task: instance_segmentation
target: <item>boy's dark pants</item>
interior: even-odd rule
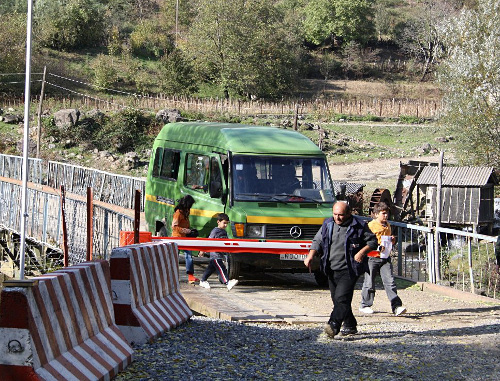
[[[358,277],[351,278],[348,269],[338,271],[330,270],[327,272],[328,282],[332,300],[334,305],[329,321],[336,329],[340,330],[343,322],[345,328],[357,328],[357,322],[353,314],[351,305],[353,297],[354,290]]]
[[[227,284],[228,280],[228,275],[226,267],[225,267],[223,259],[218,258],[216,259],[211,259],[203,275],[201,280],[205,282],[212,273],[217,272],[219,277],[219,281],[224,284]]]

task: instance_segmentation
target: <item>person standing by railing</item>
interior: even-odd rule
[[[380,202],[375,205],[374,210],[375,219],[369,222],[368,226],[373,233],[377,236],[379,246],[378,250],[368,253],[368,266],[369,270],[364,275],[364,280],[361,294],[362,298],[359,311],[370,315],[374,312],[372,308],[376,291],[375,288],[375,278],[380,275],[385,290],[391,304],[391,308],[393,313],[398,316],[406,312],[406,309],[397,293],[397,289],[393,274],[393,267],[390,256],[392,246],[395,242],[395,238],[391,232],[391,227],[388,221],[390,210],[389,206],[384,202]]]

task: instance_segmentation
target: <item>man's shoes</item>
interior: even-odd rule
[[[368,306],[364,307],[360,307],[359,310],[361,312],[367,314],[373,314],[374,312],[372,308]]]
[[[395,308],[394,313],[397,316],[399,316],[405,313],[406,312],[406,308],[402,306],[399,306]]]
[[[356,327],[343,327],[340,332],[342,336],[355,335],[358,331]]]
[[[327,323],[324,328],[324,332],[331,338],[334,338],[339,332],[340,331],[331,324],[332,323]]]
[[[188,274],[188,283],[192,284],[196,282],[197,282],[201,281],[192,274]]]
[[[227,288],[229,292],[234,286],[236,286],[238,284],[238,280],[237,279],[234,279],[230,280],[227,284]]]
[[[211,288],[209,283],[207,282],[209,281],[200,281],[199,286],[204,288],[209,289]]]

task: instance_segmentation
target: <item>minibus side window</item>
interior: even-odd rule
[[[164,178],[162,179],[176,180],[178,176],[178,172],[180,160],[180,152],[166,149],[163,152],[162,164],[159,177]],[[156,157],[155,160],[156,163]],[[158,156],[158,151],[157,154]]]
[[[153,166],[152,175],[154,177],[159,177],[160,167],[161,160],[163,151],[164,150],[160,147],[158,147],[155,154]]]
[[[184,185],[189,188],[204,192],[206,193],[208,190],[209,176],[209,157],[207,156],[196,154],[186,154],[186,173],[185,178]]]

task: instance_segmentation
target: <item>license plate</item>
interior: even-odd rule
[[[280,254],[280,260],[286,260],[303,261],[306,257],[308,255],[301,254]]]

